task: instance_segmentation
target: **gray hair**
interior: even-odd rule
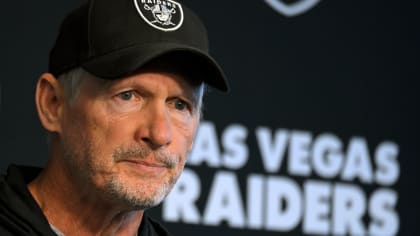
[[[80,86],[83,80],[89,78],[89,77],[94,78],[94,76],[86,71],[82,68],[81,67],[77,67],[65,73],[61,74],[58,78],[58,80],[63,89],[63,91],[65,98],[66,98],[68,103],[71,104],[75,101],[78,96],[80,92]]]

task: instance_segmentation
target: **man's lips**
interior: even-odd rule
[[[162,163],[149,161],[139,160],[125,160],[122,162],[128,162],[128,163],[140,166],[142,166],[150,168],[170,168],[167,165]]]

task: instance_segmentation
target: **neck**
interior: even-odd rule
[[[143,216],[143,210],[131,209],[126,207],[111,203],[107,200],[102,198],[87,186],[85,187],[75,184],[72,175],[55,163],[51,160],[41,174],[28,185],[29,190],[42,210],[48,221],[59,230],[66,235],[78,235],[82,236],[95,235],[137,235],[138,230]]]

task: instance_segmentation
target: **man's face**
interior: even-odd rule
[[[200,110],[202,95],[202,85],[192,85],[180,76],[174,74],[152,71],[145,71],[130,77],[114,81],[108,81],[92,78],[87,79],[82,82],[79,95],[74,102],[66,106],[63,113],[62,130],[60,139],[62,152],[67,166],[74,173],[75,179],[84,189],[91,189],[108,201],[141,209],[152,207],[160,203],[170,190],[182,171],[200,119]]]

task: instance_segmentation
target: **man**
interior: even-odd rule
[[[228,87],[221,69],[208,54],[207,36],[203,25],[196,15],[176,1],[112,0],[92,0],[72,12],[62,23],[59,35],[50,54],[49,73],[42,74],[36,87],[36,103],[40,121],[49,134],[50,156],[47,165],[43,170],[29,167],[10,166],[7,175],[0,178],[0,235],[169,235],[165,229],[146,215],[144,211],[160,203],[169,192],[182,171],[200,120],[200,112],[205,83],[226,92]]]

